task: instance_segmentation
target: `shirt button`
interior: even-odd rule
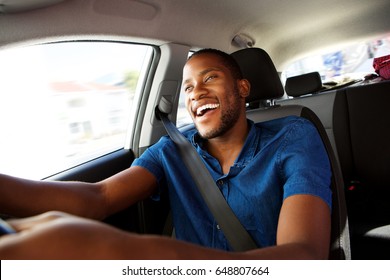
[[[219,231],[221,229],[218,223],[216,226],[216,227]]]
[[[221,186],[222,186],[224,182],[222,181],[224,180],[220,180],[219,182],[218,180],[218,185]]]

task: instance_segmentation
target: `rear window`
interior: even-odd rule
[[[357,44],[351,45],[331,51],[327,51],[322,53],[300,59],[287,66],[281,77],[283,82],[289,77],[295,76],[315,71],[319,72],[323,83],[347,83],[353,80],[363,79],[366,75],[374,73],[373,64],[373,58],[390,54],[390,34],[374,40],[361,42]]]
[[[0,52],[0,128],[1,132],[0,145],[0,172],[12,175],[35,179],[41,179],[82,163],[124,147],[128,131],[133,121],[131,117],[133,102],[143,81],[142,77],[152,56],[152,48],[148,46],[113,42],[64,42],[9,49]]]

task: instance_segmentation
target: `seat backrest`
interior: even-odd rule
[[[379,188],[386,188],[390,187],[390,124],[389,110],[390,98],[390,81],[378,83],[346,88],[344,93],[339,93],[336,98],[335,111],[335,120],[337,120],[334,125],[336,141],[336,144],[341,147],[350,147],[350,149],[342,149],[346,152],[340,154],[340,161],[346,177],[352,180],[357,179],[367,185],[376,186]]]
[[[338,162],[325,130],[321,122],[313,111],[306,107],[297,105],[287,105],[285,106],[278,106],[248,110],[247,117],[251,119],[255,122],[259,122],[291,115],[301,116],[311,121],[316,127],[322,139],[330,160],[332,171],[332,181],[331,185],[332,191],[332,209],[331,240],[329,259],[350,259],[350,247],[348,223],[344,193],[344,186]],[[284,93],[280,79],[275,67],[270,57],[264,50],[257,48],[250,48],[237,51],[232,54],[240,66],[245,78],[249,80],[251,84],[251,88],[250,97],[247,99],[248,103],[260,103],[268,99],[280,98]]]
[[[390,239],[390,205],[388,201],[390,194],[390,130],[390,120],[388,107],[390,103],[390,80],[377,83],[350,87],[336,93],[334,109],[334,134],[339,153],[339,158],[344,177],[344,182],[347,187],[346,199],[351,230],[352,253],[354,258],[375,259],[389,259]]]
[[[336,153],[337,158],[337,151],[334,137],[333,124],[333,111],[335,99],[337,90],[327,91],[329,92],[312,95],[307,95],[299,98],[283,99],[276,100],[276,104],[283,106],[290,105],[298,105],[310,108],[318,117],[323,125],[327,133],[328,137],[331,142],[333,149]]]

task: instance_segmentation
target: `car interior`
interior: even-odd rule
[[[387,200],[390,194],[390,114],[388,108],[390,101],[390,24],[389,18],[390,2],[385,0],[327,0],[313,1],[231,0],[199,1],[179,0],[13,0],[0,0],[0,126],[3,136],[0,140],[0,173],[41,180],[97,182],[128,168],[135,159],[167,133],[155,110],[164,99],[170,103],[169,118],[182,132],[194,126],[186,112],[181,91],[182,68],[193,52],[205,48],[219,49],[233,55],[240,66],[244,76],[251,84],[251,92],[247,99],[247,118],[257,122],[293,115],[308,119],[316,126],[328,153],[332,171],[332,215],[330,259],[390,259],[390,204]],[[162,196],[158,201],[152,197],[108,218],[104,222],[130,232],[172,236],[173,229],[168,196]],[[374,69],[374,62],[381,58],[381,69]]]

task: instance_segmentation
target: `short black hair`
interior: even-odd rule
[[[189,60],[192,58],[202,54],[213,54],[219,57],[224,66],[228,68],[231,73],[233,78],[237,80],[238,79],[243,79],[242,71],[241,71],[240,67],[234,58],[230,55],[220,50],[210,48],[206,48],[195,52],[187,59]]]

